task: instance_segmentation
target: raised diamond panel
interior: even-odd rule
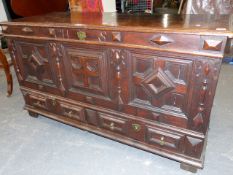
[[[152,96],[157,98],[166,93],[174,89],[175,87],[174,83],[170,80],[170,79],[164,72],[161,68],[158,68],[158,69],[154,71],[146,77],[145,78],[142,82],[141,84],[144,89],[147,93],[148,95],[152,95]]]
[[[168,44],[173,42],[171,39],[166,36],[162,36],[164,35],[160,36],[156,36],[151,39],[151,42],[156,43],[156,44],[161,46],[164,45]]]

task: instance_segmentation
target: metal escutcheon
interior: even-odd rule
[[[165,139],[163,135],[160,139],[160,144],[161,146],[165,145],[165,143],[164,139]]]
[[[55,106],[57,105],[57,103],[56,99],[52,99],[52,105]]]
[[[135,132],[137,132],[141,130],[141,125],[137,124],[132,124],[132,127]]]
[[[77,36],[79,40],[85,40],[87,36],[86,37],[86,32],[80,31],[78,33],[77,31]]]
[[[116,125],[112,122],[111,124],[110,122],[110,129],[113,130],[114,130],[115,126]]]

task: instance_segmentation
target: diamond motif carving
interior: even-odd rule
[[[221,51],[222,46],[223,42],[224,41],[214,40],[204,40],[203,50],[204,49],[205,50],[220,51]]]
[[[155,36],[157,37],[153,37],[151,40],[151,42],[155,43],[156,44],[161,46],[164,45],[168,44],[173,42],[171,39],[166,36]]]
[[[142,86],[146,93],[149,95],[157,98],[161,96],[174,89],[175,87],[174,83],[170,79],[164,72],[161,68],[156,69],[158,70],[152,72],[152,73],[145,77],[145,78],[141,83]]]
[[[28,62],[33,71],[38,73],[38,77],[39,79],[41,78],[40,75],[44,73],[44,62],[42,58],[35,52],[33,52],[29,58]]]
[[[193,156],[199,158],[201,155],[201,149],[203,145],[203,140],[199,139],[200,138],[195,138],[188,136],[186,138],[186,147],[185,154],[190,155],[188,156]]]
[[[202,113],[198,113],[194,118],[193,120],[194,124],[194,127],[197,128],[201,126],[202,126],[203,122],[204,124],[203,117]]]
[[[121,40],[121,33],[119,32],[112,32],[112,40],[118,42],[122,41]]]

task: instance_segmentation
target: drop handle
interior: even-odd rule
[[[114,130],[115,126],[115,125],[112,121],[110,124],[110,129],[113,130]]]
[[[163,135],[160,139],[160,145],[163,146],[165,145],[165,139]]]
[[[52,99],[52,106],[56,106],[57,104],[57,103],[56,99]]]
[[[141,129],[141,125],[137,124],[132,124],[132,128],[135,132],[139,132]]]
[[[67,113],[68,117],[73,117],[74,113],[73,111],[70,111]]]

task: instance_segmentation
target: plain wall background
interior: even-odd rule
[[[116,10],[116,5],[115,0],[102,0],[103,6],[105,12],[115,12]],[[2,0],[0,0],[0,21],[6,21],[7,19],[7,18],[4,8]]]
[[[116,4],[115,0],[102,0],[104,12],[116,12]]]
[[[0,21],[6,21],[7,19],[7,18],[4,8],[2,0],[0,0]]]

